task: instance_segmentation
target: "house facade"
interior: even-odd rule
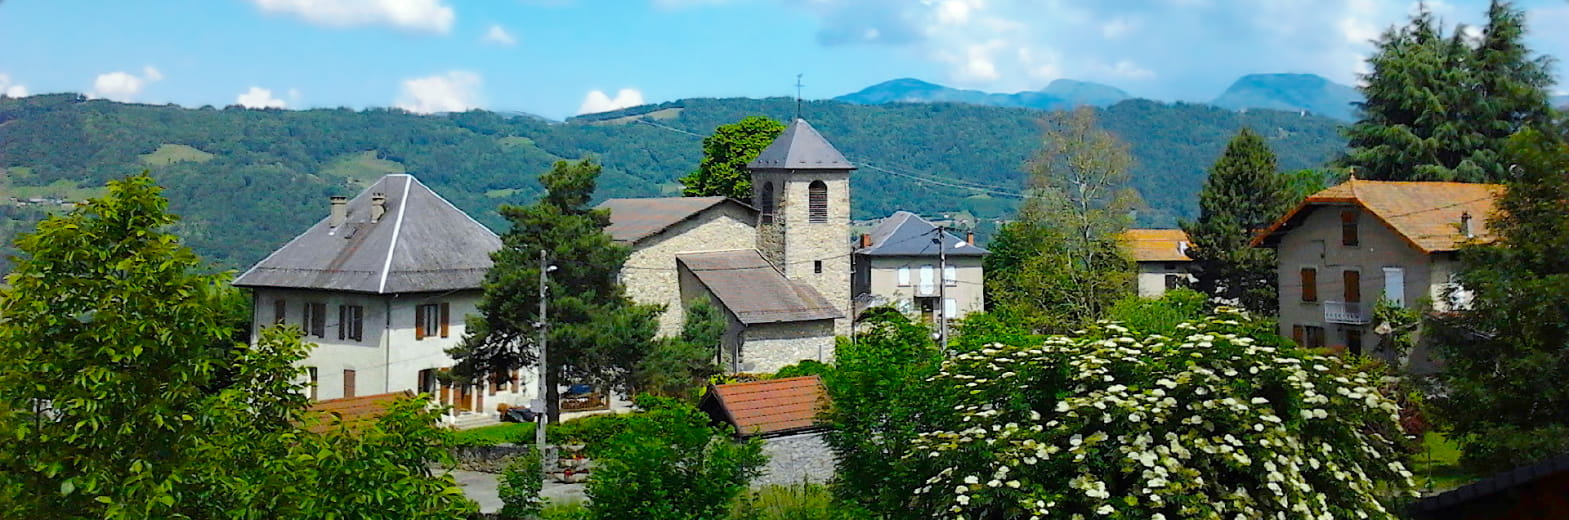
[[[446,350],[458,344],[464,333],[464,316],[476,313],[482,281],[491,264],[488,254],[502,246],[498,237],[408,174],[384,175],[355,198],[332,197],[327,216],[238,277],[233,285],[253,289],[255,338],[263,327],[281,323],[298,327],[315,346],[304,361],[309,380],[306,389],[312,399],[323,400],[406,391],[426,393],[459,411],[485,412],[499,403],[525,404],[535,395],[534,386],[520,373],[495,374],[479,385],[445,384],[440,375],[454,364]]]
[[[984,257],[990,252],[973,244],[973,236],[962,238],[943,230],[940,240],[938,227],[920,216],[901,210],[884,220],[870,232],[859,236],[853,256],[852,292],[860,306],[890,305],[907,314],[920,316],[922,321],[933,323],[945,316],[950,320],[962,319],[968,313],[984,310]]]
[[[1169,290],[1190,285],[1194,280],[1191,269],[1192,259],[1186,254],[1191,243],[1187,234],[1181,229],[1130,229],[1121,235],[1122,243],[1137,266],[1137,294],[1146,298],[1160,298]]]
[[[1398,305],[1442,312],[1466,306],[1465,293],[1452,282],[1458,267],[1457,250],[1470,239],[1486,239],[1485,222],[1493,210],[1493,201],[1502,188],[1498,185],[1437,182],[1392,182],[1353,180],[1314,194],[1254,239],[1254,245],[1278,250],[1279,316],[1280,331],[1305,347],[1342,349],[1353,354],[1373,355],[1394,361],[1392,353],[1381,351],[1372,312],[1380,298]],[[1433,370],[1432,359],[1423,348],[1409,356],[1410,369],[1420,372]]]

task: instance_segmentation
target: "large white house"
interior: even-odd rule
[[[482,279],[492,264],[488,254],[502,247],[499,237],[408,174],[384,176],[354,198],[332,197],[327,216],[237,278],[233,285],[254,290],[253,338],[263,327],[278,323],[298,326],[305,334],[305,340],[317,344],[304,362],[310,376],[309,396],[319,400],[403,391],[425,392],[460,411],[487,412],[497,403],[526,404],[537,392],[522,373],[494,374],[484,385],[446,385],[438,375],[454,364],[445,351],[462,340],[465,315],[476,313]]]

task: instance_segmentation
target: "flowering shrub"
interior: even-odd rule
[[[1290,346],[1233,311],[1222,308],[1220,316],[1176,326],[1182,337],[1142,336],[1118,324],[1102,324],[1074,337],[1055,336],[1033,347],[997,346],[955,356],[930,381],[955,392],[952,419],[926,427],[903,459],[929,477],[912,500],[916,508],[932,518],[1394,518],[1383,502],[1410,491],[1410,475],[1394,447],[1398,408],[1376,391],[1377,377],[1347,369],[1336,359],[1323,357]]]

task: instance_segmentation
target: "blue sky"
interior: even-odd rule
[[[913,77],[953,86],[1008,92],[1041,88],[1057,77],[1104,82],[1139,96],[1165,100],[1208,100],[1237,77],[1252,72],[1308,72],[1351,84],[1378,31],[1405,18],[1415,3],[1399,0],[289,0],[119,1],[67,0],[0,0],[0,95],[72,91],[116,100],[201,106],[355,107],[398,106],[421,112],[482,108],[531,112],[555,118],[631,104],[694,97],[794,95],[795,74],[804,74],[806,98],[828,98],[892,78]],[[1569,8],[1566,0],[1522,0],[1534,30],[1528,40],[1537,51],[1569,58],[1569,31]],[[1451,24],[1478,22],[1486,0],[1451,0],[1427,5]],[[1569,85],[1562,64],[1555,72]]]

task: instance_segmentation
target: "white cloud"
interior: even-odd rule
[[[271,90],[257,86],[252,86],[249,90],[238,95],[236,99],[236,103],[247,108],[283,108],[287,105],[285,101],[274,97]]]
[[[1140,80],[1149,79],[1155,77],[1155,73],[1148,69],[1141,67],[1132,61],[1124,59],[1120,60],[1108,67],[1104,68],[1106,74],[1115,77],[1136,80]]]
[[[460,112],[479,107],[479,90],[483,82],[479,75],[470,71],[454,70],[445,74],[404,80],[396,106],[410,112],[425,114],[447,112]]]
[[[516,45],[517,39],[504,28],[502,26],[493,24],[489,28],[482,39],[485,42],[508,47]]]
[[[1127,34],[1135,28],[1135,24],[1126,18],[1119,17],[1101,25],[1101,35],[1107,39],[1115,39]]]
[[[314,24],[331,27],[349,27],[378,25],[389,26],[409,31],[445,34],[451,30],[455,17],[454,9],[442,0],[249,0],[263,11],[291,15]]]
[[[154,67],[146,66],[141,76],[122,71],[117,71],[98,75],[95,79],[93,88],[87,95],[92,98],[101,98],[124,102],[130,101],[144,89],[148,84],[162,80],[164,76]]]
[[[23,85],[19,83],[14,83],[6,74],[0,74],[0,95],[15,98],[25,97],[29,95],[27,88]]]
[[[583,114],[598,113],[645,104],[642,93],[638,90],[630,88],[623,88],[617,92],[616,96],[612,98],[602,91],[594,90],[588,93],[580,106],[578,113]]]

